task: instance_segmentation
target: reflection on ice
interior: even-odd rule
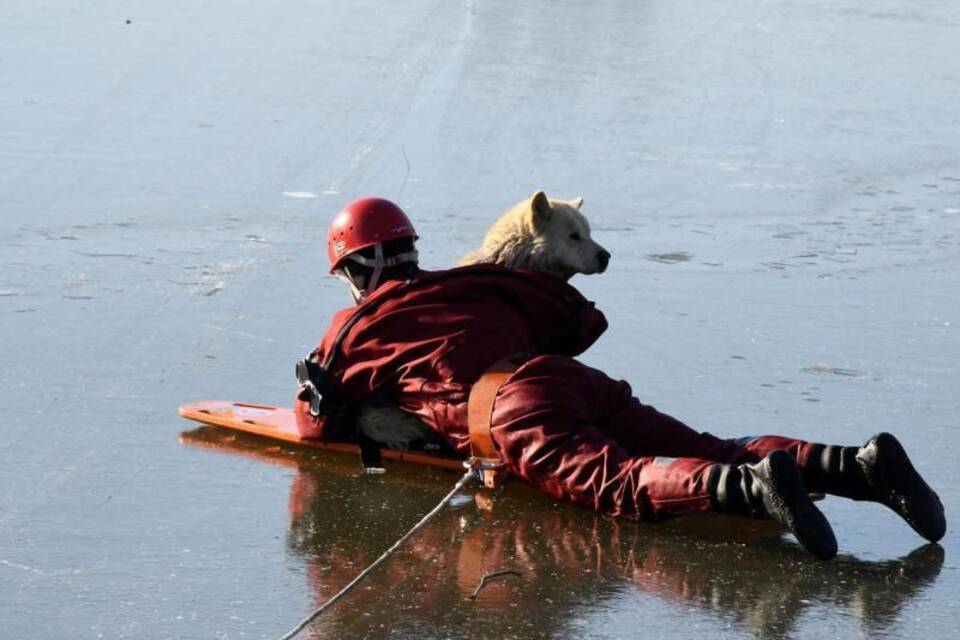
[[[641,525],[611,519],[545,500],[541,495],[515,482],[499,493],[480,491],[441,514],[361,587],[328,612],[313,627],[320,638],[374,633],[375,625],[385,622],[401,637],[417,635],[428,624],[431,637],[461,637],[468,632],[460,625],[472,621],[471,637],[564,637],[583,616],[609,616],[602,626],[614,629],[621,623],[623,597],[634,599],[639,610],[668,606],[692,607],[760,637],[791,637],[805,613],[828,608],[834,616],[845,608],[868,635],[896,624],[906,606],[936,581],[945,560],[942,546],[926,545],[899,559],[871,562],[844,555],[831,562],[816,562],[767,522],[712,516],[692,517],[658,525]],[[385,549],[441,495],[454,476],[396,465],[384,478],[360,478],[358,464],[349,458],[305,452],[208,427],[183,434],[184,442],[256,458],[297,470],[290,487],[288,549],[306,565],[304,574],[316,604],[331,597]],[[522,575],[488,583],[475,600],[469,599],[486,573],[513,570]]]

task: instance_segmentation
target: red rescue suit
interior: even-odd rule
[[[343,407],[358,404],[375,391],[385,390],[402,409],[416,415],[445,438],[454,449],[468,455],[467,402],[471,386],[493,362],[522,352],[533,356],[502,385],[492,409],[491,436],[509,470],[552,496],[614,515],[643,518],[711,510],[706,474],[712,463],[756,462],[776,448],[790,450],[801,464],[810,451],[809,443],[777,437],[757,438],[743,445],[694,430],[634,398],[627,382],[617,381],[573,359],[593,344],[608,326],[602,313],[569,284],[547,275],[484,265],[421,273],[410,282],[395,281],[384,284],[358,306],[338,312],[313,357],[325,365],[336,388],[336,402]],[[302,436],[326,440],[351,439],[354,430],[342,413],[317,417],[310,415],[308,402],[296,400],[298,424]]]

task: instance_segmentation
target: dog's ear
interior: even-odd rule
[[[584,200],[583,197],[578,197],[571,200],[570,199],[569,204],[575,208],[579,210],[582,206]]]
[[[548,198],[542,190],[536,192],[531,199],[531,212],[534,223],[550,220],[552,216],[552,210]]]

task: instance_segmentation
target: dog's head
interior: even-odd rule
[[[582,198],[566,201],[547,198],[543,191],[538,191],[532,197],[517,204],[505,213],[487,233],[479,250],[467,255],[460,261],[460,265],[490,263],[512,268],[547,273],[566,280],[578,273],[589,274],[604,272],[608,264],[611,254],[592,239],[589,223],[579,210],[583,202]]]
[[[607,268],[611,255],[608,251],[592,239],[589,222],[580,211],[583,201],[582,196],[568,201],[547,198],[543,191],[538,191],[529,200],[521,204],[525,209],[523,214],[527,227],[532,230],[533,240],[531,248],[534,269],[545,271],[566,279],[578,273],[587,274],[602,273]]]

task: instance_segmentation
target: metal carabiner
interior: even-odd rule
[[[464,467],[472,471],[477,482],[486,488],[493,489],[497,488],[502,485],[506,477],[507,473],[505,466],[500,460],[491,458],[482,458],[474,456],[464,461]]]

